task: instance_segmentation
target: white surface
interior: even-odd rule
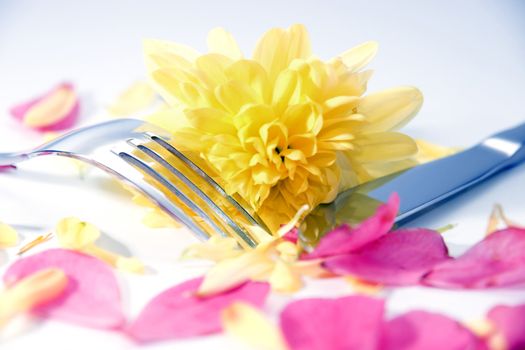
[[[7,114],[7,107],[68,78],[79,86],[82,95],[84,120],[89,121],[124,87],[144,75],[141,53],[141,38],[152,37],[170,39],[203,49],[207,31],[215,26],[224,26],[236,36],[246,53],[250,52],[257,38],[269,27],[303,23],[309,28],[315,53],[326,59],[362,41],[373,39],[381,43],[381,51],[371,66],[376,70],[369,91],[402,84],[416,85],[423,90],[426,100],[420,115],[404,130],[411,135],[450,145],[468,146],[492,132],[524,121],[525,75],[524,4],[519,1],[356,1],[266,1],[262,2],[222,1],[185,3],[173,1],[24,1],[0,1],[0,150],[7,151],[39,144],[42,136],[22,129]],[[108,235],[142,259],[158,273],[143,277],[121,276],[127,313],[133,317],[152,296],[171,285],[204,271],[205,267],[176,261],[182,248],[194,240],[188,233],[171,230],[149,230],[140,224],[142,209],[129,203],[129,197],[95,174],[83,181],[74,176],[74,170],[56,162],[42,161],[22,167],[21,172],[0,175],[0,220],[43,227],[23,231],[26,241],[44,232],[63,216],[74,215],[97,224]],[[458,227],[444,235],[456,253],[481,238],[491,206],[496,202],[502,203],[510,216],[525,223],[523,176],[525,171],[523,166],[506,173],[418,220],[416,224],[429,227],[439,227],[449,223],[458,223]],[[525,302],[522,290],[459,292],[419,288],[400,288],[388,292],[389,313],[394,314],[415,308],[438,310],[462,319],[477,318],[495,303]],[[41,347],[60,349],[129,349],[133,345],[121,335],[50,322],[32,326],[25,334],[6,340],[1,349],[21,349]],[[150,348],[173,348],[202,349],[243,347],[220,335],[187,341],[160,343]],[[350,291],[349,287],[335,281],[315,281],[295,297],[314,295],[341,295]],[[282,296],[272,296],[267,310],[275,315],[288,298]],[[1,270],[14,259],[12,251],[0,252]],[[40,166],[56,168],[53,175],[39,173]]]

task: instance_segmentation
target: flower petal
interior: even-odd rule
[[[353,252],[384,235],[392,228],[396,214],[399,208],[399,197],[394,192],[390,197],[387,203],[379,206],[375,214],[353,229],[345,225],[339,227],[330,232],[323,237],[313,252],[304,256],[303,259],[314,259],[335,256]]]
[[[4,223],[0,222],[0,248],[3,248],[15,246],[18,242],[19,239],[17,231],[12,227],[11,226]]]
[[[498,332],[502,334],[505,344],[505,349],[512,350],[519,350],[525,348],[525,305],[513,306],[504,306],[500,305],[495,307],[490,310],[487,316]]]
[[[222,311],[222,325],[226,333],[242,341],[246,344],[255,349],[268,350],[284,350],[288,349],[280,330],[267,319],[259,310],[248,304],[237,302]]]
[[[454,320],[444,316],[423,311],[412,311],[386,322],[382,339],[381,349],[388,350],[416,350],[420,349],[431,350],[441,350],[446,349],[450,350],[481,349],[481,341],[469,330]]]
[[[470,249],[457,259],[446,261],[436,266],[432,270],[423,280],[425,284],[439,287],[460,288],[482,288],[513,285],[525,283],[525,229],[509,228],[491,234]]]
[[[68,217],[60,220],[56,227],[55,231],[58,239],[61,246],[68,249],[79,250],[83,249],[92,244],[99,238],[101,233],[98,228],[91,224],[80,220],[74,217]]]
[[[156,95],[155,92],[148,82],[138,81],[130,86],[118,96],[108,108],[109,113],[116,117],[123,117],[133,115],[150,107],[156,99]]]
[[[207,42],[208,48],[210,53],[217,53],[226,56],[235,60],[242,59],[243,55],[236,41],[232,35],[223,28],[213,28],[209,33],[207,38]]]
[[[447,248],[439,232],[423,229],[404,229],[392,232],[363,247],[358,251],[345,255],[329,258],[323,263],[326,269],[337,274],[356,276],[367,281],[392,285],[400,285],[415,284],[419,282],[422,276],[438,264],[449,259]]]
[[[414,140],[408,136],[397,132],[378,132],[364,135],[353,141],[353,144],[357,146],[358,150],[354,156],[356,160],[360,161],[361,163],[388,162],[402,160],[417,154],[418,148]]]
[[[269,291],[269,287],[267,283],[249,282],[225,292],[205,297],[199,297],[196,293],[203,280],[202,278],[197,278],[182,283],[163,292],[151,300],[142,311],[138,317],[127,329],[127,334],[132,337],[135,341],[142,342],[190,337],[218,332],[221,330],[221,312],[235,301],[242,301],[260,307],[264,302]]]
[[[378,43],[373,41],[369,41],[354,47],[346,51],[339,56],[349,71],[355,72],[367,65],[374,57],[376,55],[378,48]]]
[[[378,349],[379,336],[383,322],[384,303],[382,300],[361,296],[351,296],[337,299],[323,299],[317,298],[298,300],[287,305],[280,316],[281,329],[289,345],[291,350],[348,350],[357,349],[361,350],[372,349]]]
[[[22,279],[41,270],[52,268],[60,269],[67,275],[69,282],[63,294],[56,299],[46,304],[33,309],[33,313],[41,317],[58,319],[64,321],[95,328],[113,329],[121,327],[126,322],[121,308],[120,291],[116,279],[108,265],[90,256],[73,251],[61,249],[51,249],[19,260],[10,266],[4,276],[4,282],[8,285],[13,285]]]
[[[78,98],[73,85],[69,83],[62,83],[43,95],[27,102],[17,105],[11,109],[11,114],[17,119],[21,121],[28,127],[43,131],[54,131],[66,129],[72,127],[78,119],[80,106]]]
[[[395,130],[400,128],[407,123],[417,114],[423,102],[423,95],[417,88],[411,87],[399,87],[389,89],[374,93],[368,95],[361,100],[357,112],[366,116],[368,124],[363,127],[363,131],[367,133],[379,132]]]

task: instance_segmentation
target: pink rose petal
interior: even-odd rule
[[[392,232],[372,242],[353,253],[332,257],[325,260],[324,267],[334,273],[342,275],[352,275],[371,282],[392,285],[406,285],[418,283],[424,274],[437,264],[449,259],[447,248],[439,232],[423,229],[404,229]]]
[[[288,304],[281,314],[280,319],[281,328],[285,338],[289,345],[291,350],[349,350],[356,349],[360,350],[377,349],[383,322],[384,302],[379,299],[361,296],[350,296],[337,299],[322,299],[316,298],[299,300]]]
[[[213,333],[221,331],[221,311],[236,301],[246,302],[258,307],[263,305],[269,292],[269,287],[268,283],[249,282],[223,293],[205,297],[197,297],[196,293],[203,279],[197,278],[178,285],[163,292],[150,301],[127,330],[127,334],[137,341],[142,342],[180,338],[184,338]]]
[[[525,305],[518,306],[497,306],[491,309],[488,314],[488,319],[494,323],[496,330],[502,334],[505,340],[507,346],[506,349],[511,350],[520,350],[525,349]]]
[[[4,282],[8,285],[13,284],[27,276],[46,268],[57,268],[63,270],[69,280],[68,286],[60,297],[42,306],[35,308],[32,312],[41,317],[56,319],[89,327],[107,329],[115,329],[121,327],[125,321],[121,308],[120,292],[119,287],[111,269],[107,264],[95,258],[75,251],[62,249],[52,249],[20,259],[10,266],[4,276]]]
[[[79,114],[80,104],[73,85],[69,83],[62,83],[52,89],[43,95],[15,106],[10,111],[12,116],[30,127],[40,131],[57,131],[71,128],[76,123]]]
[[[470,249],[457,259],[447,261],[434,267],[431,272],[423,279],[425,284],[439,287],[460,288],[484,288],[498,286],[507,286],[525,283],[525,229],[509,228],[491,234]]]
[[[355,228],[351,228],[347,225],[343,225],[330,232],[321,239],[314,251],[302,257],[304,259],[314,259],[327,257],[349,253],[354,251],[386,234],[392,227],[399,208],[399,196],[395,193],[390,196],[387,203],[379,207],[374,215],[364,221]]]
[[[18,168],[14,165],[0,165],[0,172],[4,172],[12,170],[16,170]]]
[[[430,313],[423,311],[412,311],[386,322],[383,333],[382,342],[380,349],[385,350],[417,350],[421,349],[430,350],[453,350],[482,349],[482,342],[470,331],[456,321],[442,315]]]

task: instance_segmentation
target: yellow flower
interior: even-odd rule
[[[195,152],[216,172],[228,193],[242,197],[259,215],[274,233],[282,223],[288,222],[304,203],[313,208],[318,204],[332,201],[338,192],[363,182],[413,164],[413,157],[417,152],[417,145],[410,137],[394,131],[409,121],[419,111],[423,98],[419,90],[412,87],[399,87],[364,96],[371,71],[362,69],[375,55],[378,44],[369,42],[351,49],[328,61],[320,60],[312,54],[308,35],[303,25],[294,25],[287,29],[273,28],[260,39],[251,58],[244,58],[232,36],[222,29],[211,30],[208,40],[209,53],[201,54],[186,46],[163,41],[151,40],[145,42],[145,55],[150,77],[159,93],[171,107],[149,119],[174,133],[176,146],[184,150]]]

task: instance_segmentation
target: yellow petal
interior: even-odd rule
[[[302,289],[303,283],[300,275],[294,270],[292,266],[285,262],[281,261],[277,261],[272,272],[268,281],[271,285],[273,290],[277,292],[286,293],[292,293]]]
[[[19,239],[17,231],[12,227],[4,223],[0,222],[0,248],[3,248],[15,246],[18,242]]]
[[[217,53],[226,56],[235,60],[242,59],[243,55],[236,41],[232,35],[223,28],[213,28],[209,33],[207,38],[207,42],[208,48],[211,53]]]
[[[94,225],[80,220],[74,217],[63,218],[57,225],[55,231],[60,244],[60,245],[68,249],[81,250],[95,242],[100,236],[100,231]]]
[[[353,289],[356,293],[370,295],[377,295],[383,288],[384,287],[380,284],[373,283],[365,281],[355,277],[349,276],[348,276],[344,279],[351,284]]]
[[[362,68],[368,64],[372,60],[376,54],[378,49],[378,43],[373,41],[369,41],[354,47],[346,51],[339,56],[349,71],[354,72]]]
[[[181,227],[181,224],[173,218],[168,215],[164,212],[158,209],[154,208],[145,214],[142,219],[142,223],[146,226],[152,228],[159,228],[174,227],[176,228]]]
[[[0,327],[2,326],[14,316],[19,313],[30,310],[39,305],[50,301],[61,295],[68,283],[68,279],[65,273],[61,270],[54,268],[50,268],[41,270],[24,278],[11,286],[0,295]]]
[[[182,255],[182,258],[187,259],[187,258],[206,259],[218,262],[227,259],[239,256],[243,253],[236,240],[230,237],[213,236],[205,242],[192,245],[185,249]]]
[[[273,267],[273,262],[262,252],[254,250],[245,253],[237,257],[221,261],[209,270],[199,288],[197,294],[201,296],[211,295],[225,291],[253,278],[259,278],[269,273]]]
[[[278,74],[287,67],[294,59],[307,58],[311,55],[310,41],[305,27],[301,25],[294,25],[286,30],[279,28],[274,28],[265,33],[258,43],[253,55],[254,60],[258,61],[266,70],[270,76],[270,81],[274,81]]]
[[[147,66],[150,72],[156,69],[161,68],[167,63],[180,62],[179,57],[185,59],[188,65],[196,59],[200,55],[199,52],[188,46],[183,45],[163,40],[149,39],[143,41],[143,48]],[[158,59],[162,57],[162,60]]]
[[[457,153],[460,150],[456,147],[448,147],[435,144],[429,142],[424,140],[416,140],[418,147],[418,153],[416,156],[416,160],[421,163],[423,163],[431,161]]]
[[[411,87],[397,87],[370,94],[362,99],[357,109],[357,112],[366,116],[366,121],[369,123],[362,128],[363,132],[369,133],[394,130],[399,129],[411,120],[418,112],[423,102],[423,95],[417,88]]]
[[[188,120],[194,128],[213,134],[235,134],[236,130],[231,121],[228,114],[218,109],[206,108],[199,108],[184,111],[188,119]]]
[[[128,116],[150,107],[155,100],[156,96],[155,92],[148,82],[138,81],[133,84],[120,94],[114,102],[108,107],[108,111],[114,116]]]
[[[145,272],[145,267],[144,265],[138,258],[134,257],[124,257],[120,256],[116,261],[115,267],[120,270],[123,271],[138,274],[144,274]]]
[[[224,309],[222,313],[222,325],[225,333],[243,342],[251,348],[262,350],[285,350],[288,348],[280,330],[274,325],[258,310],[249,304],[237,302]]]
[[[74,90],[69,86],[63,86],[56,89],[51,95],[47,96],[42,100],[30,108],[26,113],[23,121],[24,125],[33,128],[45,127],[56,123],[63,119],[73,108],[77,101],[77,96]]]
[[[359,151],[355,153],[355,158],[359,161],[365,163],[369,162],[388,161],[393,161],[403,159],[412,156],[418,151],[416,143],[409,137],[403,134],[394,132],[380,132],[361,136],[352,143],[359,147]]]

